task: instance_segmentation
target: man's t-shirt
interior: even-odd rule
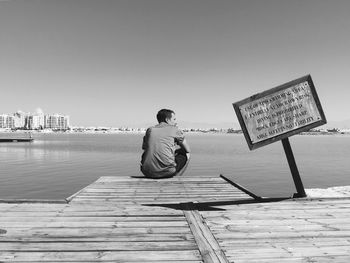
[[[163,122],[155,126],[148,128],[145,135],[143,139],[143,143],[142,148],[144,151],[141,161],[141,170],[144,175],[148,177],[158,178],[170,176],[174,175],[176,173],[175,152],[176,144],[181,143],[184,139],[184,133],[175,126]]]

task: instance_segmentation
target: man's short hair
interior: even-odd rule
[[[175,114],[174,111],[173,111],[169,109],[161,109],[157,114],[157,116],[156,116],[159,123],[164,122],[166,122],[167,117],[169,120],[172,116],[172,114]]]

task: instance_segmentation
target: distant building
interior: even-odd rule
[[[38,129],[43,129],[44,127],[44,116],[38,115],[29,115],[27,118],[27,128],[31,130]]]
[[[15,128],[24,128],[26,125],[26,119],[28,114],[25,113],[21,111],[16,111],[18,112],[14,113],[14,124]]]
[[[14,116],[11,116],[6,114],[2,114],[1,116],[0,114],[0,128],[13,128],[15,127],[15,123]]]
[[[69,116],[62,115],[58,114],[50,115],[51,114],[45,115],[39,107],[34,114],[26,113],[19,111],[11,115],[5,114],[0,114],[0,128],[21,129],[37,130],[45,129],[62,130],[66,130],[70,128],[69,120]]]
[[[45,128],[57,130],[67,130],[69,127],[69,116],[59,115],[60,114],[57,114],[53,115],[46,115],[45,118]]]
[[[7,124],[8,128],[12,129],[15,128],[15,120],[14,116],[8,116],[7,119]]]
[[[0,128],[7,128],[7,115],[3,114],[1,115],[0,116]]]

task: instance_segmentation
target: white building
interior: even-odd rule
[[[7,115],[3,114],[1,115],[0,116],[0,128],[7,128]]]
[[[57,130],[65,130],[69,128],[69,116],[59,115],[60,114],[56,114],[52,115],[46,115],[45,118],[45,128]]]
[[[14,124],[15,128],[24,128],[26,124],[26,118],[28,114],[25,113],[21,111],[16,111],[18,112],[14,113]]]
[[[6,114],[2,114],[1,116],[0,114],[0,128],[11,128],[9,129],[15,128],[15,121],[14,116],[11,116]]]
[[[44,127],[44,116],[36,115],[29,115],[27,119],[27,128],[32,130],[35,129],[43,129]]]
[[[32,130],[41,129],[66,130],[70,128],[69,116],[62,115],[58,114],[50,115],[44,115],[41,109],[39,107],[34,114],[27,113],[21,112],[23,111],[18,111],[12,115],[4,114],[0,114],[0,128],[8,128],[12,129],[17,128],[23,128]]]

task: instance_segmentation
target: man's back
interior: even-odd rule
[[[143,139],[143,146],[144,152],[142,156],[141,165],[141,171],[148,177],[159,178],[171,176],[176,173],[176,169],[175,154],[176,144],[182,143],[184,136],[181,130],[180,130],[175,126],[162,122],[155,126],[148,129]]]

